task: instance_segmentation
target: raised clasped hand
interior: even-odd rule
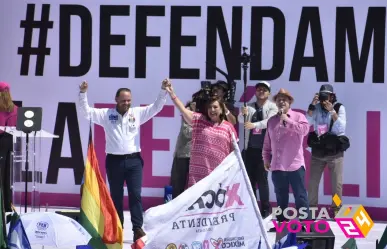
[[[163,90],[167,90],[167,87],[171,86],[171,81],[167,78],[163,80],[162,83],[162,88]]]
[[[89,84],[85,81],[83,81],[80,85],[79,87],[81,92],[83,92],[83,93],[87,91],[88,85]]]

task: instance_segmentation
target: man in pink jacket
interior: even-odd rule
[[[303,151],[303,140],[309,131],[309,124],[304,114],[293,111],[290,107],[294,100],[290,93],[286,90],[281,88],[279,92],[273,98],[279,110],[278,114],[272,117],[268,120],[262,155],[264,163],[265,169],[272,171],[272,179],[276,194],[277,204],[283,212],[288,206],[289,200],[289,183],[292,188],[296,206],[297,209],[304,208],[309,209],[307,192],[305,186],[305,165]],[[287,220],[283,215],[279,215],[276,219],[280,222]]]

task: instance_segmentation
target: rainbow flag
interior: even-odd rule
[[[84,175],[84,182],[82,188],[80,224],[87,230],[92,237],[89,243],[94,249],[123,249],[123,228],[105,182],[100,173],[98,162],[93,143],[91,126],[90,131],[87,156],[87,160]]]

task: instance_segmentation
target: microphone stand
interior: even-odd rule
[[[28,181],[29,163],[29,133],[31,132],[26,131],[26,146],[25,144],[26,149],[26,153],[25,168],[25,193],[24,197],[25,207],[25,213],[27,213],[27,207],[28,195],[27,197],[28,191]],[[33,171],[32,173],[34,173]],[[32,192],[31,194],[33,194]]]
[[[243,47],[243,53],[241,56],[241,62],[243,70],[244,91],[244,95],[243,93],[244,99],[244,107],[247,107],[246,99],[247,81],[247,73],[248,65],[251,61],[251,56],[245,51],[249,48],[245,47]],[[246,131],[245,127],[243,127],[244,135],[244,140],[246,139]],[[247,115],[244,115],[244,123],[246,123],[247,119]],[[245,140],[244,143],[244,152],[246,149],[246,145]]]

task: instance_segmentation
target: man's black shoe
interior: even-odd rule
[[[134,231],[133,243],[134,243],[139,239],[146,235],[144,231],[140,228],[136,229]]]
[[[271,213],[267,210],[265,210],[261,212],[262,217],[263,219],[267,218],[270,214]]]
[[[276,228],[274,227],[272,228],[270,228],[268,232],[276,232]]]

